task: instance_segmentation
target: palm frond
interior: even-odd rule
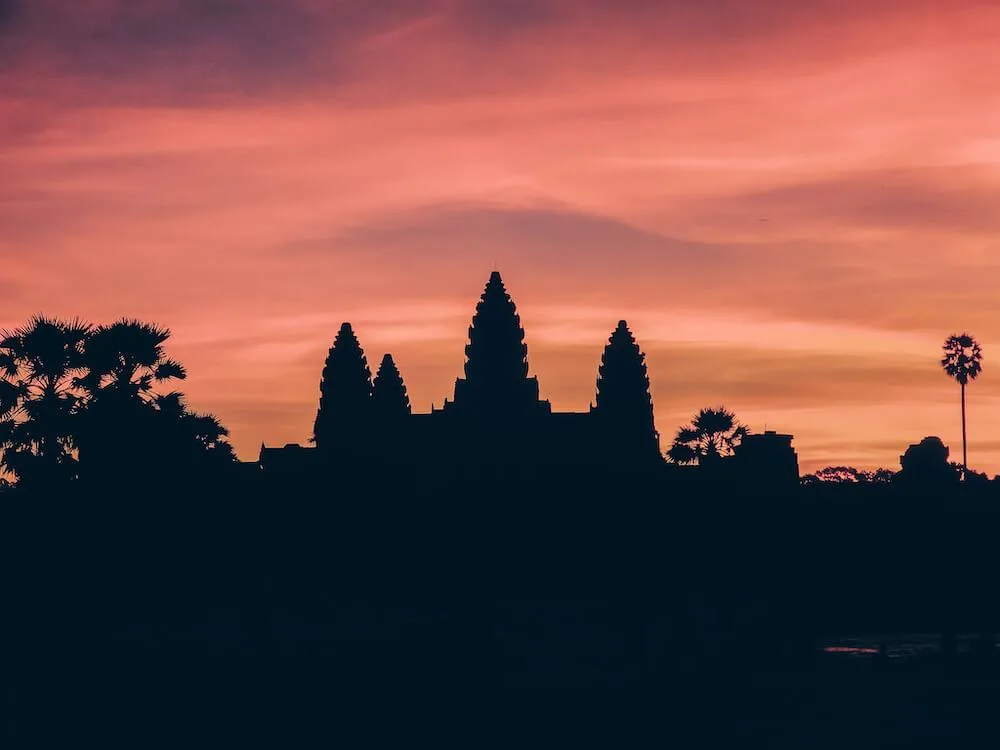
[[[182,418],[187,413],[184,395],[176,390],[169,393],[156,396],[155,401],[157,409],[166,416],[177,419]]]
[[[222,438],[228,436],[229,432],[214,415],[208,414],[191,414],[189,417],[192,430],[195,435],[200,439],[206,442],[211,443],[217,442]]]
[[[3,376],[12,378],[18,375],[20,368],[17,358],[9,348],[3,348],[0,344],[0,372]]]
[[[24,393],[23,387],[18,384],[5,380],[0,380],[0,415],[9,413],[16,409]]]
[[[717,408],[704,408],[700,410],[693,421],[693,425],[698,431],[707,435],[713,435],[726,432],[734,428],[735,422],[735,415],[721,406]]]
[[[698,458],[698,454],[696,450],[688,445],[681,443],[674,443],[666,454],[667,458],[673,463],[683,465],[696,463]]]
[[[170,379],[186,379],[187,375],[186,369],[180,362],[171,359],[167,359],[157,365],[154,371],[154,376],[157,381],[161,382]]]
[[[701,437],[701,433],[692,427],[684,427],[679,429],[674,442],[689,444],[698,442]]]

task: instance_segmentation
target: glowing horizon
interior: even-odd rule
[[[312,426],[323,359],[341,321],[351,320],[371,364],[391,350],[418,411],[451,395],[474,305],[494,264],[522,314],[532,373],[556,410],[584,410],[591,400],[602,347],[618,319],[626,319],[647,356],[662,447],[700,407],[724,404],[754,429],[792,432],[803,472],[833,464],[895,468],[907,445],[934,434],[961,455],[959,388],[939,370],[940,347],[948,335],[968,330],[984,344],[984,372],[969,390],[970,466],[1000,473],[1000,378],[990,362],[1000,347],[1000,109],[991,72],[1000,48],[1000,3],[884,0],[868,3],[719,0],[697,4],[625,0],[388,0],[381,2],[123,0],[39,1],[0,3],[0,328],[19,325],[36,312],[106,322],[126,314],[172,328],[169,351],[191,371],[183,387],[195,409],[216,413],[229,428],[240,458],[253,459],[261,443],[306,442]]]

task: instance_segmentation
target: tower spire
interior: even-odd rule
[[[315,422],[313,440],[318,448],[332,445],[337,437],[347,435],[352,428],[356,428],[371,412],[371,376],[365,355],[349,322],[344,321],[329,352],[323,372],[320,386],[321,398]]]
[[[643,455],[648,452],[659,456],[658,437],[654,427],[653,408],[645,356],[628,327],[625,320],[620,320],[611,335],[602,355],[597,384],[596,407],[592,410],[618,434],[619,446],[623,449]]]
[[[411,406],[403,379],[391,355],[387,353],[383,358],[373,382],[372,395],[372,405],[375,416],[384,419],[393,419],[406,416],[411,413]]]
[[[467,358],[464,368],[465,377],[456,380],[455,399],[449,406],[455,411],[474,414],[498,414],[527,413],[547,408],[547,402],[539,402],[537,378],[528,378],[527,346],[524,342],[524,333],[515,304],[505,288],[500,272],[493,270],[478,304],[469,329],[469,342],[465,349]]]

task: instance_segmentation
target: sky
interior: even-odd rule
[[[984,345],[984,371],[969,391],[969,465],[1000,473],[1000,338],[1000,1],[944,0],[339,0],[0,0],[0,328],[19,325],[36,312],[101,322],[136,316],[171,328],[170,350],[191,372],[184,387],[193,408],[220,416],[242,459],[254,459],[260,445],[308,441],[324,358],[342,320],[351,321],[374,368],[385,351],[394,354],[417,412],[442,404],[461,372],[469,320],[491,270],[499,268],[523,318],[532,372],[556,410],[585,410],[592,400],[601,350],[619,318],[627,320],[646,354],[662,448],[699,407],[724,405],[752,428],[791,432],[804,472],[832,464],[896,468],[906,445],[937,434],[961,457],[960,389],[939,370],[940,347],[947,335],[968,330]]]

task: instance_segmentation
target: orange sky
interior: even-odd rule
[[[129,314],[172,327],[171,353],[188,365],[191,404],[222,417],[242,458],[254,458],[260,443],[304,442],[310,435],[323,359],[341,320],[351,320],[372,363],[393,352],[419,411],[450,396],[473,306],[496,263],[525,321],[532,373],[558,409],[585,409],[592,397],[600,350],[618,318],[626,318],[647,353],[663,447],[679,425],[701,406],[725,404],[752,426],[792,432],[804,470],[834,463],[896,467],[902,449],[926,435],[938,434],[960,455],[959,391],[937,368],[944,337],[968,328],[985,346],[985,372],[970,390],[970,464],[1000,472],[1000,372],[990,365],[1000,346],[1000,2],[681,0],[341,0],[142,0],[0,0],[0,326],[16,326],[35,312],[105,321]]]

